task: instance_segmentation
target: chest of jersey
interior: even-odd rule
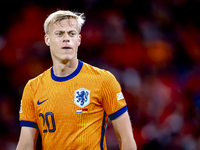
[[[37,123],[41,134],[43,138],[47,138],[49,133],[54,133],[62,135],[63,133],[63,140],[70,138],[73,142],[73,139],[78,139],[77,136],[79,136],[83,133],[90,137],[88,134],[92,134],[93,131],[98,131],[100,136],[101,132],[102,124],[104,117],[104,111],[101,102],[101,88],[100,84],[90,77],[91,78],[79,79],[74,79],[63,82],[59,82],[51,81],[40,86],[39,87],[35,94],[34,100],[35,106],[35,113],[37,117]],[[87,130],[89,126],[90,131]],[[61,139],[56,139],[59,141]]]
[[[43,150],[55,149],[60,150],[67,149],[86,150],[106,148],[104,132],[105,133],[107,118],[107,114],[111,116],[111,118],[115,118],[121,114],[115,113],[126,105],[125,100],[117,96],[122,90],[113,75],[108,72],[83,63],[76,71],[70,75],[61,79],[53,74],[53,69],[51,68],[36,78],[29,81],[26,86],[24,92],[22,99],[22,110],[20,114],[20,119],[24,126],[29,126],[31,122],[32,127],[38,127],[42,138]]]

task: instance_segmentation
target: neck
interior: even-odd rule
[[[54,74],[58,77],[64,77],[69,75],[75,71],[77,67],[79,62],[78,59],[74,59],[73,61],[73,59],[69,61],[65,61],[64,63],[57,63],[53,62],[53,68]]]

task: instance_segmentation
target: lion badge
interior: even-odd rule
[[[82,108],[86,106],[90,103],[90,90],[83,88],[79,89],[75,91],[74,103],[78,106]]]

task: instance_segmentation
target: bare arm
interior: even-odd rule
[[[133,133],[132,128],[130,121],[130,120],[127,110],[126,112],[114,120],[112,120],[112,124],[116,134],[119,144],[121,150],[135,150],[137,149],[135,141],[133,137]]]
[[[38,130],[34,128],[30,127],[22,127],[21,130],[19,141],[17,147],[17,149],[15,150],[34,150],[35,148],[38,135]]]

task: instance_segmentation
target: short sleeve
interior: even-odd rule
[[[120,84],[118,82],[114,76],[114,75],[107,71],[106,71],[104,76],[103,76],[102,91],[102,101],[103,107],[106,113],[110,119],[110,120],[114,120],[115,119],[121,115],[125,112],[127,111],[126,103],[124,97],[122,93]]]
[[[31,84],[30,80],[26,85],[24,89],[21,102],[20,106],[20,110],[19,114],[20,118],[20,124],[21,126],[25,126],[29,127],[38,128],[36,120],[35,111],[35,109],[33,101],[33,97],[34,93],[32,87],[31,89],[31,85],[30,82]]]

